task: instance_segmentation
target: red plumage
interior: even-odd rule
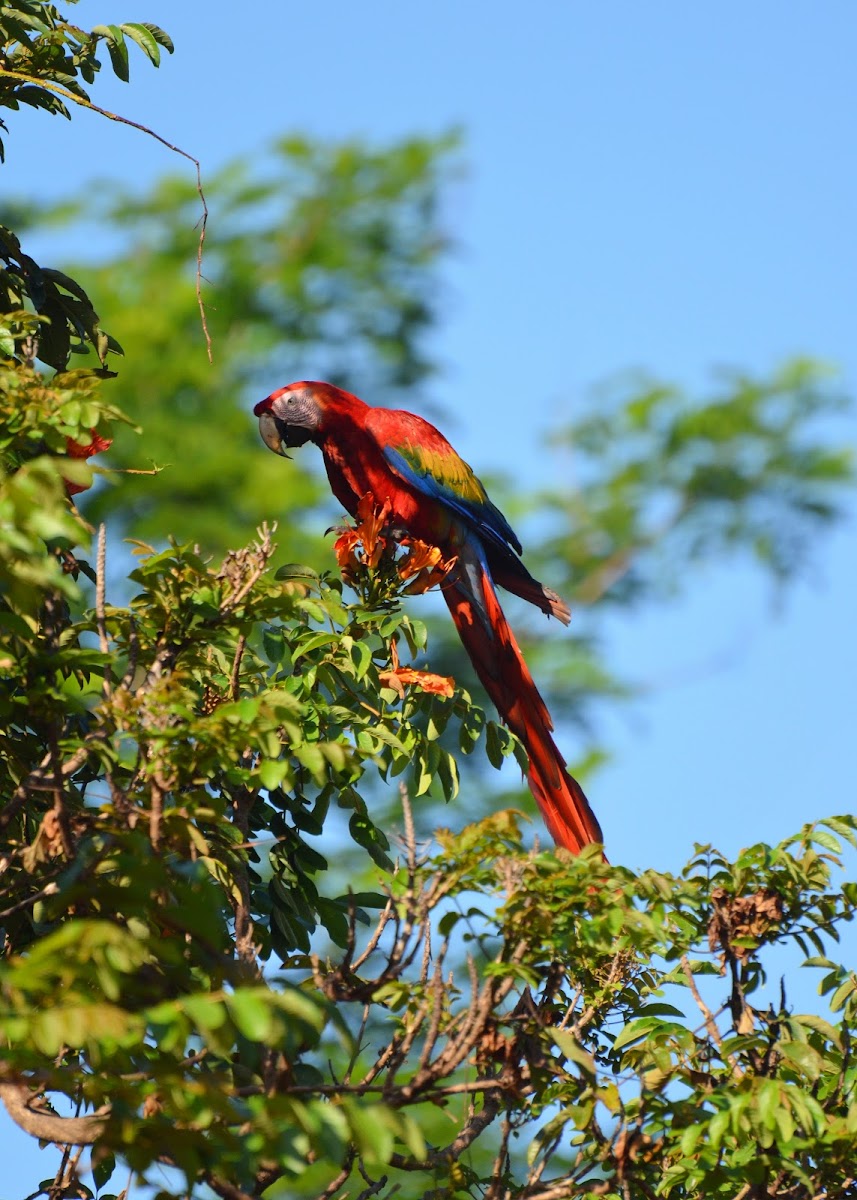
[[[552,737],[553,724],[546,705],[535,684],[487,574],[483,574],[481,584],[491,629],[490,636],[476,614],[474,604],[449,576],[441,588],[461,640],[482,683],[504,721],[525,746],[529,760],[528,783],[550,833],[557,844],[575,853],[590,843],[603,841],[601,830],[581,787],[566,769],[565,761]]]
[[[409,412],[371,407],[358,398],[327,383],[297,382],[275,392],[254,407],[266,445],[279,453],[312,439],[321,449],[333,494],[353,517],[362,498],[369,495],[378,509],[386,505],[391,529],[435,546],[454,564],[440,586],[463,645],[501,717],[525,747],[529,760],[528,783],[556,843],[575,853],[588,844],[602,841],[601,829],[578,782],[569,774],[552,736],[553,724],[499,603],[494,582],[511,591],[567,624],[570,614],[565,602],[531,576],[519,557],[520,544],[502,514],[493,506],[479,480],[434,425]]]

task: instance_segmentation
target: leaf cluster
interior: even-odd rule
[[[68,601],[78,593],[72,578],[77,569],[66,548],[89,541],[89,528],[77,512],[69,508],[66,491],[70,484],[82,489],[92,484],[93,470],[85,461],[68,458],[69,444],[87,445],[100,428],[103,432],[123,418],[99,391],[98,372],[81,370],[57,374],[50,380],[10,359],[0,365],[0,597],[18,611],[37,612],[47,594],[56,593]],[[5,328],[0,322],[0,339]]]
[[[13,0],[0,6],[0,107],[17,112],[22,104],[51,114],[71,117],[67,102],[93,108],[87,89],[102,66],[96,55],[100,42],[107,47],[115,74],[126,81],[129,77],[128,42],[136,43],[155,66],[160,64],[160,48],[174,49],[166,32],[151,24],[100,25],[88,32],[68,22],[48,0]],[[122,354],[121,345],[101,328],[99,317],[86,291],[76,279],[57,269],[42,267],[22,249],[18,234],[0,224],[0,313],[5,325],[0,353],[30,364],[38,360],[57,371],[66,369],[71,353],[86,353],[92,347],[104,369],[108,352]],[[6,150],[0,137],[0,162]],[[34,312],[38,318],[35,326],[28,316]],[[0,130],[8,127],[0,119]]]
[[[15,111],[23,104],[50,114],[72,118],[66,102],[91,104],[87,87],[93,84],[102,64],[97,55],[101,42],[106,47],[114,74],[126,82],[129,78],[129,43],[136,44],[154,66],[159,67],[162,47],[172,54],[174,48],[171,39],[159,26],[149,23],[128,23],[120,25],[98,25],[87,31],[68,21],[49,0],[9,0],[0,7],[0,52],[3,68],[0,78],[0,106]],[[0,141],[0,162],[5,149]]]

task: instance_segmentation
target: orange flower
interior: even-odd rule
[[[398,564],[399,578],[408,585],[403,589],[405,594],[421,594],[440,584],[454,564],[455,559],[444,560],[440,550],[436,547],[415,539],[408,538],[402,540],[402,545],[406,547],[406,552]]]
[[[385,503],[380,509],[376,509],[371,495],[367,494],[359,501],[356,526],[344,526],[334,544],[334,550],[345,582],[351,582],[361,568],[376,569],[388,548],[388,541],[381,533],[389,513],[389,504]]]
[[[412,685],[425,692],[445,696],[450,698],[454,696],[455,688],[454,679],[450,677],[445,677],[432,673],[410,668],[401,668],[396,674],[397,679],[403,686]]]
[[[381,573],[391,590],[399,590],[404,594],[420,594],[441,583],[456,560],[444,560],[438,547],[408,537],[394,538],[389,534],[390,505],[387,501],[378,509],[369,493],[358,504],[356,525],[339,527],[334,549],[344,581],[353,584],[362,570],[377,571],[382,568]],[[404,552],[397,558],[400,547]]]
[[[451,698],[454,694],[454,680],[450,677],[446,677],[412,668],[400,667],[396,641],[391,642],[391,670],[379,672],[379,680],[383,686],[392,688],[404,699],[405,687],[410,685],[415,686],[428,693],[442,695]]]
[[[112,444],[112,439],[105,438],[98,434],[95,430],[91,428],[92,442],[82,445],[70,437],[66,438],[66,447],[68,456],[73,459],[87,459],[108,449]],[[88,489],[92,484],[80,484],[66,481],[66,490],[71,497]]]
[[[361,561],[357,554],[356,548],[361,542],[358,530],[351,526],[338,527],[341,531],[334,544],[334,552],[338,561],[343,579],[348,583],[352,582],[359,571],[361,565]]]
[[[357,511],[358,521],[357,527],[363,547],[365,565],[374,570],[378,566],[388,546],[388,541],[382,534],[391,507],[386,500],[380,509],[375,508],[371,494],[367,494],[360,500]]]

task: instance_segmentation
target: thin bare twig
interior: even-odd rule
[[[44,888],[23,900],[8,908],[0,912],[0,920],[3,920],[17,912],[29,907],[39,901],[57,893],[59,890],[59,885],[55,882],[50,882]]]
[[[48,1190],[48,1195],[51,1200],[55,1197],[60,1200],[69,1193],[70,1187],[77,1182],[77,1167],[84,1150],[84,1146],[80,1145],[72,1153],[70,1147],[66,1147],[60,1167],[57,1172],[53,1185]]]
[[[386,1186],[388,1179],[387,1175],[382,1175],[377,1181],[373,1181],[369,1176],[362,1164],[358,1164],[358,1169],[362,1177],[368,1186],[359,1193],[355,1200],[370,1200],[370,1197],[376,1195]]]
[[[436,1046],[440,1030],[440,1025],[444,1009],[444,1002],[445,990],[443,974],[443,954],[436,964],[431,986],[432,1006],[432,1015],[428,1030],[424,1039],[422,1052],[417,1068],[418,1072],[424,1070],[429,1062]]]
[[[354,1150],[351,1148],[347,1151],[341,1170],[320,1194],[317,1200],[330,1200],[348,1178],[351,1172],[356,1155]]]
[[[202,1177],[207,1185],[223,1200],[254,1200],[254,1197],[240,1188],[224,1179],[209,1172],[205,1172]]]
[[[389,897],[386,906],[380,913],[376,927],[364,950],[352,964],[352,969],[356,971],[360,969],[377,947],[383,933],[393,916],[393,898]]]
[[[723,1049],[723,1039],[713,1014],[699,992],[687,955],[685,953],[680,960],[682,969],[694,1000],[703,1018],[707,1032],[722,1055]],[[734,1056],[729,1055],[725,1058],[730,1064],[734,1073],[741,1074]]]
[[[402,806],[404,822],[404,841],[406,850],[408,870],[412,877],[415,873],[417,864],[415,828],[409,794],[406,786],[403,781],[399,786],[400,801]]]
[[[53,812],[56,818],[56,827],[59,833],[61,847],[66,860],[70,863],[74,855],[74,845],[72,835],[71,825],[66,807],[58,742],[55,729],[51,727],[48,734],[49,744],[49,750],[54,779],[53,795],[54,799]]]
[[[595,1179],[579,1182],[571,1178],[567,1178],[553,1183],[540,1190],[531,1192],[527,1190],[520,1194],[528,1200],[570,1200],[581,1195],[594,1196],[599,1196],[615,1190],[615,1181],[608,1179]]]
[[[239,697],[239,679],[241,663],[247,643],[247,639],[245,635],[241,634],[238,639],[232,668],[230,676],[229,689],[229,693],[231,701],[237,701]]]
[[[164,795],[166,790],[156,772],[153,776],[151,782],[151,804],[149,818],[149,828],[150,840],[153,851],[157,853],[160,845],[161,827],[164,805]]]
[[[410,1171],[428,1170],[445,1165],[460,1158],[473,1142],[496,1118],[500,1110],[500,1099],[495,1096],[487,1096],[481,1112],[472,1115],[455,1139],[445,1147],[431,1152],[423,1159],[409,1158],[394,1152],[390,1159],[390,1165],[399,1169]]]
[[[501,1125],[501,1138],[495,1158],[489,1188],[484,1194],[484,1200],[500,1200],[504,1193],[503,1180],[509,1165],[509,1146],[513,1130],[512,1123],[507,1113]]]
[[[105,698],[109,697],[112,690],[111,667],[109,659],[109,643],[106,626],[106,527],[103,522],[99,527],[98,533],[96,567],[96,624],[99,641],[99,648],[105,656],[104,670],[102,687]]]

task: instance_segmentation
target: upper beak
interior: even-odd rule
[[[272,412],[268,409],[263,409],[259,414],[259,425],[261,437],[267,446],[274,452],[288,458],[286,448],[300,447],[310,440],[311,434],[309,430],[295,425],[291,425],[281,420]]]
[[[261,437],[270,450],[286,457],[282,436],[278,427],[280,424],[270,411],[264,410],[259,415],[259,426]]]

